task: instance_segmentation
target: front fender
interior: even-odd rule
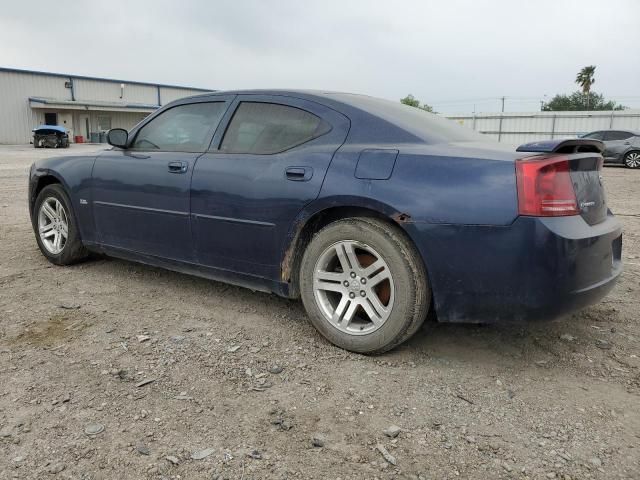
[[[37,161],[33,164],[30,172],[29,189],[29,210],[32,215],[34,204],[41,181],[46,178],[52,178],[63,186],[71,201],[74,217],[84,243],[94,241],[93,219],[91,209],[91,175],[96,155],[91,156],[75,156],[55,157]]]

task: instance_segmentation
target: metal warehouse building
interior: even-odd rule
[[[67,130],[71,141],[98,142],[104,141],[106,130],[117,127],[130,129],[147,115],[159,107],[176,99],[208,91],[204,89],[121,80],[13,69],[0,67],[0,144],[28,144],[32,137],[32,128],[44,124],[63,126]]]

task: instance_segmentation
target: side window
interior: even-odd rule
[[[605,141],[625,140],[633,136],[631,133],[622,131],[609,131],[605,133]]]
[[[583,136],[582,138],[592,139],[599,140],[603,140],[603,132],[599,131],[597,132],[593,132]]]
[[[229,153],[270,154],[281,152],[320,136],[328,132],[331,128],[327,123],[315,115],[299,108],[277,104],[252,102],[242,102],[237,108],[224,136],[221,146],[221,151]]]
[[[137,134],[131,148],[136,150],[157,151],[202,152],[207,149],[212,133],[220,121],[225,110],[225,102],[211,102],[209,103],[198,103],[176,106],[160,114],[143,127]]]

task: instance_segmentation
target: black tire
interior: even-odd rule
[[[625,167],[635,169],[640,168],[640,151],[634,150],[635,151],[630,151],[625,154],[624,161]]]
[[[38,245],[43,255],[52,263],[58,265],[70,265],[83,260],[88,256],[88,251],[83,245],[80,237],[70,199],[60,184],[52,184],[43,188],[36,199],[32,216],[32,224]],[[43,202],[50,198],[55,198],[61,203],[67,213],[68,235],[66,241],[62,249],[59,253],[53,253],[48,250],[40,236],[38,226],[40,210]]]
[[[429,310],[431,294],[423,261],[415,247],[402,231],[393,224],[376,219],[363,217],[343,219],[330,224],[315,234],[304,253],[300,269],[300,290],[303,303],[312,323],[322,335],[332,343],[349,351],[366,354],[375,354],[382,353],[395,347],[411,337],[422,325]],[[394,299],[389,316],[380,327],[370,333],[364,334],[351,334],[338,329],[325,316],[314,295],[313,278],[318,260],[324,252],[338,242],[351,241],[360,242],[374,249],[387,264],[392,276],[395,287]]]

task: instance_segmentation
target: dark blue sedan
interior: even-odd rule
[[[430,310],[442,322],[485,322],[538,320],[558,317],[600,300],[613,286],[621,271],[621,226],[607,208],[602,182],[602,142],[585,139],[536,143],[523,146],[516,153],[449,121],[415,108],[362,95],[295,91],[240,91],[208,94],[176,101],[153,113],[130,132],[113,128],[107,137],[114,148],[92,156],[66,156],[37,161],[30,169],[29,204],[36,239],[43,254],[53,263],[66,266],[97,252],[301,299],[312,322],[327,339],[345,349],[365,353],[383,352],[401,343],[418,330]]]

